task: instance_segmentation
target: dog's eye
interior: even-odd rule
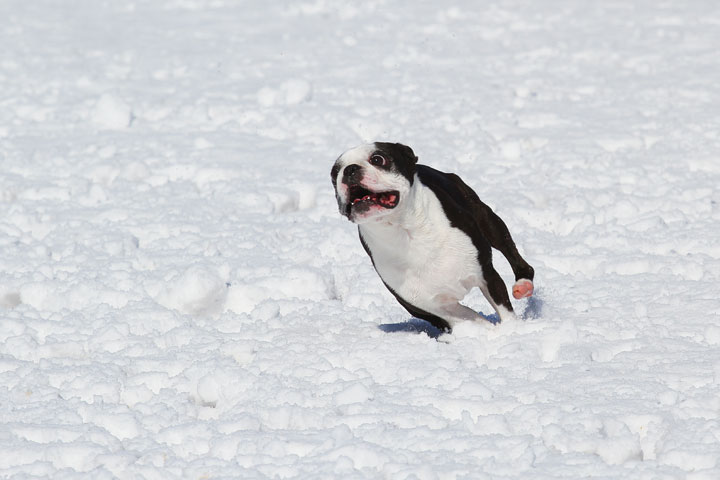
[[[387,165],[388,162],[386,158],[381,155],[377,154],[375,154],[370,157],[369,162],[374,166],[383,166]]]

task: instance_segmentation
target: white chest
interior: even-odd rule
[[[482,281],[482,270],[478,262],[477,251],[470,238],[462,231],[451,226],[434,194],[426,190],[419,192],[412,204],[415,209],[404,212],[401,222],[372,223],[360,225],[360,232],[371,253],[375,267],[382,280],[399,295],[412,304],[431,312],[438,303],[456,302],[462,299],[472,287],[480,285]]]

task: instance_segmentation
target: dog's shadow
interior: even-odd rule
[[[527,299],[527,303],[522,315],[521,318],[525,320],[529,320],[536,319],[541,317],[544,305],[544,302],[537,294]]]
[[[413,317],[406,322],[390,324],[383,324],[378,326],[379,329],[387,333],[396,333],[400,332],[417,333],[417,334],[424,333],[431,338],[438,339],[445,331],[437,328],[428,322],[418,318]],[[500,321],[497,315],[498,314],[486,315],[481,312],[479,313],[493,324],[498,324]]]
[[[435,327],[428,322],[418,318],[413,317],[405,322],[389,324],[382,324],[377,327],[385,333],[396,333],[403,332],[420,334],[425,333],[428,337],[436,339],[445,332]],[[523,320],[537,319],[541,316],[544,302],[536,296],[528,298],[526,306],[520,318]],[[499,324],[500,320],[496,312],[490,315],[479,312],[480,314],[494,325]]]
[[[428,337],[437,339],[440,335],[444,334],[443,330],[436,328],[427,321],[413,317],[406,322],[378,325],[379,329],[386,333],[396,333],[403,332],[420,334],[421,333],[425,333]]]

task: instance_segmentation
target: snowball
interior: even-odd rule
[[[93,123],[102,128],[109,129],[123,129],[129,127],[133,119],[133,115],[131,107],[121,99],[115,95],[105,94],[98,99],[91,116]]]
[[[267,87],[263,87],[257,92],[256,97],[259,104],[264,107],[269,107],[275,105],[278,96],[278,92],[271,88]]]
[[[203,377],[198,381],[197,388],[197,397],[206,405],[215,407],[222,396],[222,386],[215,375],[210,374]]]
[[[279,89],[282,91],[284,100],[286,105],[296,105],[310,100],[312,96],[312,86],[308,81],[301,79],[295,79],[284,82]]]
[[[215,270],[205,266],[197,265],[189,268],[177,278],[169,282],[163,291],[158,295],[157,300],[161,305],[186,313],[195,315],[207,313],[214,313],[222,308],[227,292],[227,287],[225,282]]]
[[[502,142],[499,146],[501,155],[505,158],[510,160],[514,160],[520,157],[522,153],[522,148],[518,142],[509,140],[509,141]]]
[[[262,88],[257,92],[256,97],[258,102],[261,106],[268,107],[280,104],[290,106],[299,104],[308,101],[312,98],[312,86],[310,82],[302,79],[293,79],[282,82],[278,88],[274,88],[266,86]]]

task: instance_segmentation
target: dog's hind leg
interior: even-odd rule
[[[448,321],[449,324],[454,327],[458,323],[466,321],[474,321],[488,327],[495,323],[511,320],[515,318],[505,285],[500,276],[493,270],[495,274],[491,281],[493,285],[492,291],[494,296],[490,293],[486,284],[483,281],[480,286],[481,290],[494,308],[498,315],[498,322],[492,320],[479,313],[471,308],[459,303],[456,298],[445,298],[441,295],[436,296],[435,299],[440,304],[438,314]],[[504,293],[504,300],[501,298]]]
[[[453,326],[464,321],[471,321],[480,322],[489,326],[491,322],[486,318],[481,315],[474,310],[466,306],[459,303],[453,303],[442,306],[443,312],[442,316]]]

